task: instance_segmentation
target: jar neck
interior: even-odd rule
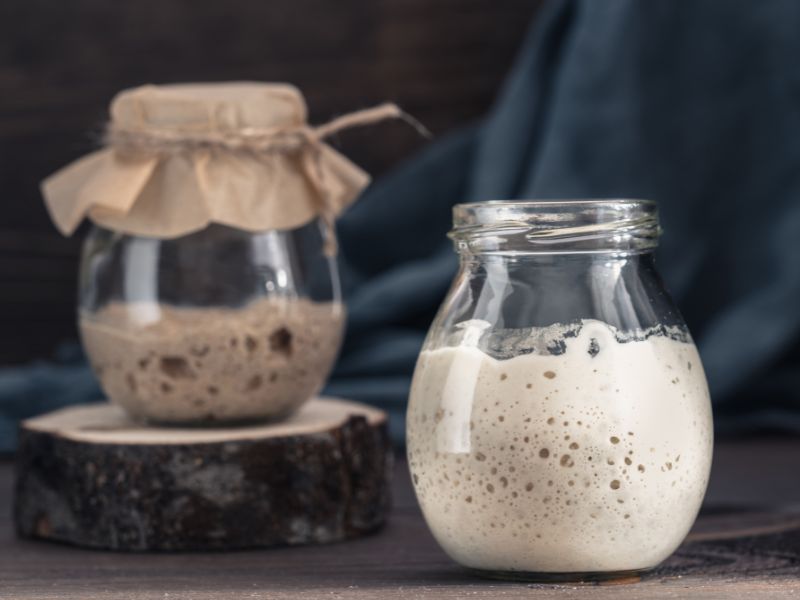
[[[572,254],[593,254],[632,255],[651,252],[657,245],[660,232],[657,207],[653,202],[638,200],[555,200],[551,201],[497,201],[457,205],[454,209],[454,227],[450,234],[462,259],[479,260],[495,256],[521,259],[526,256]]]
[[[655,264],[655,249],[640,249],[633,251],[612,250],[604,251],[580,251],[546,252],[517,251],[505,249],[481,251],[477,252],[469,248],[458,248],[459,261],[461,268],[472,269],[487,265],[503,265],[509,268],[517,268],[533,270],[556,267],[562,269],[575,265],[577,268],[601,265],[610,266],[620,264]]]
[[[503,329],[546,327],[555,323],[571,323],[586,319],[600,320],[622,331],[643,331],[656,326],[683,327],[683,320],[668,295],[656,270],[653,252],[633,253],[589,253],[508,255],[504,253],[461,255],[461,265],[446,305],[454,323],[472,318],[487,321]]]

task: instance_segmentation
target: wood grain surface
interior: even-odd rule
[[[0,464],[0,599],[99,598],[139,599],[316,598],[403,598],[590,598],[594,600],[642,598],[800,598],[800,439],[781,439],[718,443],[706,505],[691,538],[665,564],[639,581],[625,581],[610,585],[554,585],[507,583],[477,579],[450,561],[433,541],[415,504],[404,461],[397,464],[395,483],[395,509],[386,528],[369,537],[335,545],[227,553],[165,554],[119,554],[82,550],[48,543],[16,540],[9,520],[11,463]]]
[[[96,147],[111,97],[120,89],[147,83],[189,81],[256,80],[295,82],[306,94],[312,122],[319,123],[345,112],[387,100],[397,101],[438,136],[483,114],[489,107],[541,0],[225,0],[137,0],[131,3],[102,0],[4,0],[0,4],[0,188],[4,197],[0,226],[0,365],[49,355],[59,341],[76,338],[74,308],[81,232],[69,239],[62,238],[49,221],[37,187],[41,178]],[[339,135],[331,141],[369,171],[378,176],[427,143],[405,124],[388,123]]]
[[[14,513],[17,532],[24,536],[121,551],[184,550],[221,550],[321,543],[345,540],[373,532],[385,524],[391,505],[392,456],[386,414],[367,405],[331,398],[313,398],[284,421],[231,428],[148,427],[131,420],[120,407],[103,403],[65,408],[22,422],[17,452]]]

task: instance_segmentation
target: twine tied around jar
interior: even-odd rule
[[[47,178],[41,186],[52,219],[65,236],[71,234],[86,216],[102,227],[128,234],[160,238],[179,237],[217,223],[249,231],[294,229],[318,217],[324,228],[324,248],[329,257],[336,252],[334,220],[368,184],[369,176],[324,141],[340,131],[389,119],[402,119],[424,137],[431,135],[419,122],[391,102],[343,115],[317,127],[307,123],[305,102],[299,90],[287,84],[242,83],[150,85],[121,92],[111,103],[111,118],[106,129],[103,148],[80,159]]]

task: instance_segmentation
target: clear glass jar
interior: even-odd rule
[[[126,235],[94,227],[85,242],[80,277],[79,322],[84,348],[108,398],[139,419],[162,423],[204,424],[280,418],[292,412],[321,389],[337,355],[343,332],[344,314],[335,260],[323,253],[322,225],[316,221],[295,230],[251,233],[218,224],[176,239],[159,239]]]
[[[659,233],[656,204],[637,200],[490,202],[455,206],[452,236],[460,255],[460,269],[428,335],[415,370],[407,416],[408,459],[416,493],[427,522],[439,543],[455,561],[489,576],[542,580],[592,579],[622,576],[654,567],[676,549],[693,525],[706,489],[712,456],[713,426],[708,390],[700,358],[684,323],[655,270],[653,255]]]

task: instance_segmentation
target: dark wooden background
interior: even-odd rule
[[[75,282],[80,238],[62,239],[50,224],[38,191],[38,182],[49,173],[93,148],[105,119],[108,101],[118,89],[144,84],[178,81],[250,80],[287,81],[298,85],[306,94],[313,122],[320,122],[338,114],[386,100],[395,100],[439,135],[486,112],[539,5],[543,0],[138,0],[129,3],[102,0],[4,0],[0,5],[0,189],[3,195],[0,236],[0,366],[51,355],[58,342],[75,336],[74,319]],[[414,152],[423,143],[408,127],[392,123],[341,135],[337,144],[355,160],[377,176]]]

